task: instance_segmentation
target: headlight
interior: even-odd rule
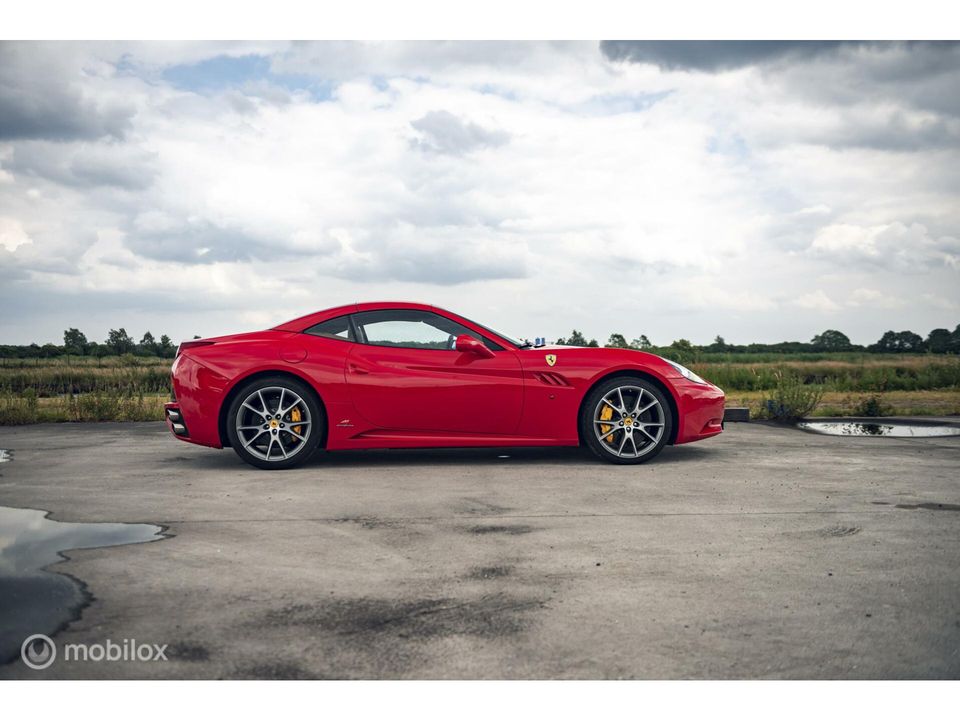
[[[701,384],[709,384],[708,382],[689,369],[673,361],[664,358],[664,360],[677,370],[683,377],[693,382]]]

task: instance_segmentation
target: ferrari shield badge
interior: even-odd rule
[[[555,365],[557,361],[557,356],[554,354],[546,354],[545,357],[546,363],[551,367]]]

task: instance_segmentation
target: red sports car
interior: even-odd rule
[[[536,346],[521,342],[448,311],[425,304],[382,302],[347,305],[318,312],[263,331],[182,342],[171,371],[175,400],[165,405],[168,428],[181,440],[217,448],[231,446],[243,460],[259,468],[278,469],[300,465],[320,447],[328,451],[379,448],[543,446],[587,446],[599,457],[614,463],[635,464],[654,458],[665,444],[682,444],[721,433],[725,393],[679,364],[638,350],[563,346]]]

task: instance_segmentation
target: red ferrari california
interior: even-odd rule
[[[262,331],[182,342],[172,368],[174,400],[165,406],[167,425],[180,440],[217,448],[231,446],[244,461],[263,469],[290,468],[307,460],[319,448],[329,451],[352,449],[587,445],[597,456],[612,463],[637,464],[655,457],[665,445],[686,443],[717,435],[723,430],[724,392],[677,363],[638,350],[565,346],[531,346],[438,307],[416,303],[383,302],[348,305],[321,311]]]

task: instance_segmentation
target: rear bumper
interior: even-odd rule
[[[678,406],[680,418],[680,424],[675,444],[687,443],[715,436],[722,432],[725,400],[723,391],[712,385],[706,385],[685,381],[673,383],[678,396]]]
[[[165,418],[171,433],[180,440],[206,446],[218,448],[222,447],[219,430],[219,412],[225,392],[226,382],[225,378],[192,358],[187,354],[182,354],[175,360],[172,370],[172,379],[175,401],[165,404]]]
[[[189,433],[182,416],[182,412],[177,402],[171,402],[164,405],[165,413],[165,420],[169,430],[176,436],[182,439],[189,439]]]

